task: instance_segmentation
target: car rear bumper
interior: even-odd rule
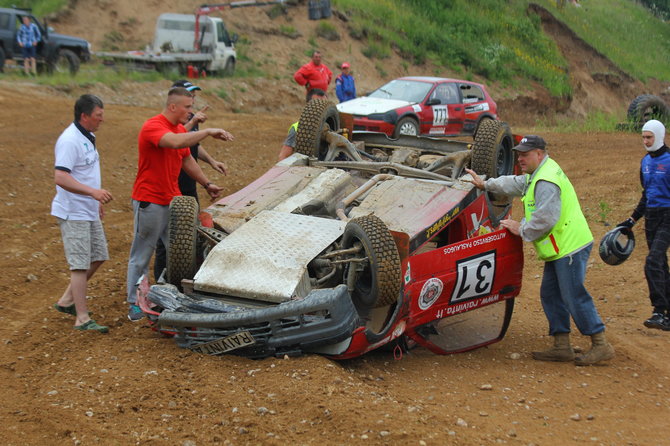
[[[196,312],[188,302],[198,305],[198,299],[179,293],[178,300],[188,305],[172,310],[164,310],[157,319],[158,330],[175,333],[175,339],[180,347],[200,350],[199,346],[248,330],[256,343],[234,350],[235,354],[255,358],[286,355],[293,356],[311,351],[316,348],[342,341],[351,336],[355,328],[360,324],[358,315],[345,285],[341,285],[335,288],[315,290],[303,299],[257,309],[251,309],[225,304],[226,310],[218,312]],[[163,293],[176,293],[175,288],[168,286],[153,286],[149,293],[149,301],[160,302]]]

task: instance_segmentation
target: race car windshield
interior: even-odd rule
[[[371,93],[369,97],[386,99],[390,99],[406,101],[412,103],[419,103],[424,99],[434,84],[424,82],[405,80],[393,80]]]

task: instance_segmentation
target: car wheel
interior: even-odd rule
[[[80,62],[79,58],[73,51],[65,49],[61,49],[57,54],[54,60],[51,61],[49,68],[51,73],[68,73],[72,75],[76,74],[78,71],[80,66]]]
[[[235,71],[235,61],[231,56],[226,62],[224,67],[223,70],[222,75],[225,77],[232,77]]]
[[[514,143],[511,131],[508,125],[500,121],[487,119],[482,121],[475,136],[475,142],[472,152],[472,158],[471,162],[472,168],[478,175],[485,175],[489,178],[512,174],[514,166],[514,156],[513,151]]]
[[[197,266],[196,250],[197,246],[198,204],[194,197],[186,196],[176,196],[170,204],[170,211],[168,231],[169,243],[167,251],[167,281],[181,289],[181,279],[193,279]]]
[[[295,151],[304,155],[317,158],[320,160],[324,159],[328,150],[328,144],[322,140],[322,134],[324,126],[328,126],[333,131],[337,131],[340,127],[339,114],[334,104],[326,100],[320,99],[312,99],[305,107],[300,117],[297,131]]]
[[[670,109],[663,99],[657,96],[645,94],[637,97],[630,103],[627,113],[628,121],[634,125],[636,129],[640,129],[646,122],[652,119],[656,119],[660,121],[667,121],[670,117]]]
[[[396,126],[395,131],[395,136],[396,138],[402,135],[416,136],[419,135],[419,129],[418,122],[413,118],[409,117],[405,117],[400,120]]]
[[[345,273],[345,280],[350,289],[352,299],[359,312],[366,313],[369,309],[391,305],[397,301],[401,286],[401,271],[399,254],[394,240],[388,229],[381,219],[373,215],[351,219],[346,225],[342,241],[343,248],[350,248],[356,246],[361,246],[363,251],[353,255],[356,259],[365,258],[363,262],[350,262]]]

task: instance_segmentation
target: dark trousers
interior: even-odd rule
[[[167,251],[165,246],[159,238],[156,248],[154,263],[154,275],[155,281],[159,281],[158,280],[161,274],[167,265]],[[191,196],[195,198],[198,203],[199,203],[197,192],[194,185],[192,190],[182,191],[182,195],[187,196]]]
[[[648,285],[649,291],[649,296],[655,312],[664,313],[670,309],[670,276],[667,257],[667,251],[670,246],[670,209],[660,209],[648,208],[645,213],[645,233],[649,252],[646,258],[644,270]]]

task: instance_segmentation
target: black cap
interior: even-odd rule
[[[527,152],[531,150],[537,149],[544,150],[546,149],[546,143],[542,137],[535,135],[527,135],[522,138],[520,142],[521,143],[512,149],[519,152]]]
[[[178,80],[173,83],[172,88],[179,87],[185,88],[186,90],[191,91],[202,90],[201,88],[197,86],[192,84],[190,81],[186,80]]]

